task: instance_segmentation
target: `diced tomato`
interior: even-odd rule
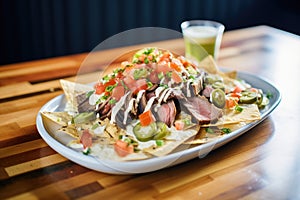
[[[179,56],[177,59],[182,63],[184,67],[188,67],[189,65],[188,61],[182,56]]]
[[[141,56],[137,59],[141,62],[144,62],[146,56],[147,55],[144,54],[140,55]]]
[[[96,83],[94,87],[95,89],[95,93],[98,94],[102,94],[105,90],[106,86],[103,85],[103,83],[97,83],[97,85]]]
[[[147,110],[149,111],[146,111],[143,113],[139,115],[140,124],[143,126],[147,126],[154,122],[155,120],[155,118],[154,118],[152,113],[151,110]]]
[[[235,97],[239,98],[243,95],[240,93],[230,93],[231,98],[232,97]]]
[[[177,72],[173,71],[172,75],[172,79],[173,79],[175,83],[181,83],[182,82],[182,78]]]
[[[170,60],[170,53],[168,52],[164,52],[162,56],[160,57],[160,61],[165,61],[169,62]]]
[[[232,92],[234,93],[238,93],[242,92],[242,89],[240,87],[236,86],[233,90]]]
[[[174,125],[175,124],[176,131],[177,130],[183,130],[185,125],[183,121],[177,120],[179,121],[175,121]]]
[[[237,104],[236,100],[229,98],[227,99],[226,100],[226,108],[231,108],[236,106]]]
[[[115,87],[112,91],[112,92],[111,96],[117,100],[117,101],[120,100],[121,97],[124,96],[125,92],[125,88],[121,85],[119,85]]]
[[[153,60],[153,56],[152,55],[148,55],[147,57],[149,61],[152,61]]]
[[[103,85],[107,86],[106,87],[111,85],[115,85],[117,83],[115,79],[111,79]]]
[[[180,66],[175,63],[171,62],[170,65],[170,67],[178,72],[181,72],[181,68],[179,67]]]
[[[122,72],[118,72],[116,76],[116,78],[120,79],[124,77],[122,76],[124,76]]]
[[[133,65],[129,65],[125,67],[124,74],[128,74],[132,69],[134,69]]]
[[[188,61],[185,57],[181,56],[180,55],[177,59],[182,63],[185,68],[188,68],[186,67],[191,66],[195,69],[198,67],[194,64]]]
[[[126,142],[121,140],[117,140],[115,144],[114,145],[114,149],[117,154],[121,157],[124,157],[134,152],[134,148],[133,145],[129,144]]]
[[[132,89],[133,94],[137,94],[140,90],[146,90],[148,87],[147,80],[145,79],[138,79],[135,83],[136,87],[133,91]]]
[[[108,86],[115,85],[117,83],[115,79],[113,79],[115,78],[111,79],[107,82],[104,84],[100,82],[96,84],[95,83],[94,89],[95,87],[95,93],[98,94],[103,94],[101,93],[105,92],[106,87]]]
[[[91,147],[92,145],[92,136],[89,132],[89,131],[85,129],[84,131],[83,129],[83,132],[80,138],[80,141],[84,148]]]

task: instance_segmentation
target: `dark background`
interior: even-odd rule
[[[208,19],[218,21],[225,25],[226,31],[244,27],[259,25],[268,25],[300,35],[300,7],[296,0],[0,0],[0,65],[30,60],[78,53],[90,51],[98,44],[111,36],[123,31],[140,27],[161,27],[170,29],[180,31],[180,23],[185,20],[194,19]],[[138,37],[129,42],[133,44],[140,42]]]

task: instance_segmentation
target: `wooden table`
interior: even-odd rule
[[[229,68],[248,72],[270,80],[282,92],[282,101],[272,114],[260,124],[240,137],[200,159],[198,158],[170,168],[140,175],[111,175],[89,170],[70,161],[58,154],[45,143],[37,131],[35,122],[38,111],[49,100],[62,93],[58,80],[63,77],[74,81],[76,73],[87,54],[81,54],[8,65],[0,67],[0,180],[0,199],[11,197],[17,199],[48,199],[52,198],[67,199],[167,199],[283,199],[300,199],[300,133],[299,129],[300,115],[299,108],[300,92],[299,88],[300,82],[300,37],[266,26],[259,26],[226,32],[224,36],[219,61],[219,65]],[[108,63],[133,47],[124,47],[104,51],[92,56],[85,63],[86,67],[81,71],[84,82],[96,81],[100,73],[91,72],[103,70]],[[160,46],[184,54],[183,40],[176,40],[159,42],[150,45]],[[139,48],[149,45],[140,45],[133,48]],[[115,63],[121,62],[118,58]]]

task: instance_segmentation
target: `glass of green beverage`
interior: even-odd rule
[[[196,62],[199,62],[209,54],[212,55],[215,60],[217,60],[223,34],[225,28],[224,25],[218,22],[206,20],[192,20],[190,21],[186,21],[181,24],[181,27],[184,39],[185,45],[185,56],[190,59]]]

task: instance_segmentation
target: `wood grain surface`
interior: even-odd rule
[[[223,67],[251,73],[266,79],[275,85],[282,92],[282,101],[270,116],[257,126],[233,141],[211,152],[203,158],[197,158],[176,166],[149,173],[134,175],[112,175],[90,170],[68,160],[49,147],[40,136],[36,128],[35,120],[38,112],[45,103],[62,93],[59,83],[59,79],[75,80],[86,83],[97,80],[100,74],[109,64],[118,65],[122,59],[122,55],[131,50],[147,46],[156,46],[171,50],[183,55],[184,51],[183,39],[179,39],[139,45],[132,47],[125,47],[102,51],[91,54],[87,53],[7,65],[0,67],[0,199],[106,199],[285,199],[300,199],[300,137],[299,133],[300,111],[299,101],[300,97],[300,91],[298,87],[300,83],[300,37],[283,31],[266,26],[258,26],[238,30],[225,32],[218,64]]]

